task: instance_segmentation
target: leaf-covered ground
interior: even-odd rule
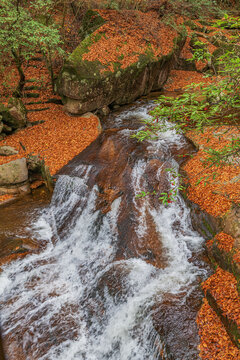
[[[0,145],[12,145],[19,151],[18,155],[9,157],[0,157],[0,164],[34,153],[43,156],[53,174],[87,146],[95,139],[98,133],[98,120],[94,117],[87,120],[82,117],[72,117],[64,113],[62,105],[48,104],[43,102],[54,96],[52,92],[48,73],[42,62],[31,61],[25,65],[27,81],[31,80],[27,85],[37,85],[42,89],[30,91],[39,95],[37,99],[23,98],[29,112],[28,116],[30,123],[43,122],[18,132],[1,141]],[[89,52],[85,55],[84,60],[93,60],[97,59],[105,65],[108,70],[113,70],[112,63],[117,61],[123,69],[137,60],[136,53],[144,53],[148,50],[151,42],[151,51],[157,56],[168,54],[173,46],[173,41],[177,34],[176,30],[169,26],[159,22],[157,13],[152,12],[144,14],[139,12],[122,12],[99,10],[107,22],[95,34],[105,34],[96,44],[92,44]],[[221,215],[231,208],[232,202],[239,203],[240,184],[237,178],[239,174],[239,168],[234,162],[222,167],[214,182],[210,177],[207,182],[203,181],[196,185],[197,181],[206,170],[202,162],[207,156],[204,150],[210,147],[220,149],[229,142],[237,130],[231,127],[207,128],[203,134],[191,131],[186,134],[200,147],[199,152],[187,162],[184,168],[188,175],[190,184],[188,190],[190,200],[200,205],[202,209],[215,216]],[[230,339],[219,317],[204,298],[204,302],[197,319],[201,341],[200,346],[200,355],[203,360],[240,360],[240,352]],[[236,280],[232,274],[218,268],[216,273],[203,284],[203,288],[211,290],[225,313],[239,324],[239,295],[236,289]],[[173,70],[165,86],[167,91],[180,90],[192,83],[212,81],[200,72],[193,71]],[[0,87],[0,94],[8,95],[17,82],[17,75],[13,67],[9,65],[9,71],[4,74]],[[226,234],[220,233],[217,237],[219,248],[226,251],[231,251],[235,240]],[[192,51],[190,46],[191,36],[194,31],[187,25],[188,38],[181,54],[183,58],[188,59],[192,57]],[[206,39],[204,32],[198,36],[206,44],[211,55],[216,47]],[[71,19],[67,18],[66,33],[71,32]],[[198,70],[202,69],[207,65],[205,61],[196,64]],[[179,26],[187,19],[179,16],[176,21]],[[233,260],[240,263],[240,252],[236,252]],[[211,36],[220,30],[209,26],[207,30],[212,31]],[[7,200],[10,196],[5,194],[0,200]],[[210,175],[216,170],[213,166],[209,171]],[[194,21],[196,26],[203,27],[198,21]],[[44,111],[30,111],[47,107]],[[28,103],[42,101],[41,105]],[[229,37],[228,32],[224,30],[224,36]]]
[[[90,118],[78,117],[74,117],[67,114],[63,111],[63,106],[50,103],[44,103],[51,98],[58,98],[52,92],[49,75],[42,61],[35,61],[31,60],[25,67],[26,77],[28,81],[26,86],[38,86],[41,90],[24,90],[23,96],[27,93],[40,95],[36,98],[30,98],[24,97],[23,99],[28,111],[28,120],[33,126],[22,129],[0,141],[0,146],[7,145],[12,146],[20,152],[16,155],[7,157],[3,156],[0,157],[0,165],[19,158],[25,157],[29,154],[39,155],[45,159],[46,164],[49,168],[53,176],[59,169],[70,161],[74,156],[78,154],[90,144],[97,136],[99,132],[98,127],[98,120],[94,115]],[[14,87],[18,78],[14,69],[10,74],[8,85]],[[5,201],[11,199],[11,195],[0,196],[0,201]],[[0,90],[5,91],[4,85],[2,82]],[[47,109],[43,111],[33,111],[33,110]]]
[[[203,304],[200,311],[199,311],[197,320],[201,342],[199,346],[201,360],[240,360],[240,350],[234,345],[220,319],[214,310],[210,306],[206,298],[204,298]]]
[[[173,28],[159,21],[158,14],[154,12],[143,13],[139,11],[133,11],[127,10],[119,12],[115,10],[99,10],[100,15],[105,19],[106,23],[94,32],[95,35],[102,35],[100,39],[91,45],[88,52],[83,55],[83,60],[93,61],[96,60],[100,61],[110,71],[114,71],[113,63],[118,63],[122,69],[123,69],[137,62],[140,54],[144,54],[150,52],[157,58],[163,55],[167,55],[172,50],[177,33]]]

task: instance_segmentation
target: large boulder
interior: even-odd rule
[[[7,107],[2,104],[0,106],[0,114],[2,117],[2,121],[13,129],[16,129],[25,127],[27,123],[27,111],[21,99],[17,98],[11,98],[8,103]]]
[[[146,38],[146,43],[141,46],[132,47],[132,53],[126,52],[125,46],[129,43],[135,41],[134,34],[129,36],[126,41],[118,40],[117,24],[113,35],[104,33],[107,25],[112,26],[113,21],[101,26],[98,30],[93,32],[85,38],[69,57],[59,76],[57,83],[57,89],[65,105],[65,109],[72,114],[81,114],[99,109],[107,105],[120,105],[130,103],[139,97],[147,94],[151,91],[157,90],[161,88],[167,79],[170,71],[174,64],[177,55],[185,41],[184,35],[179,35],[178,40],[174,42],[168,53],[164,55],[156,55],[156,47]],[[88,55],[94,53],[93,49],[97,48],[102,49],[103,45],[102,57],[88,57]],[[133,60],[123,64],[124,60],[131,55]],[[137,25],[141,31],[141,25],[136,22],[135,26],[137,31]],[[118,45],[114,50],[112,45],[116,41]],[[100,25],[99,17],[95,17]],[[116,58],[116,51],[118,55],[118,61]],[[123,29],[119,29],[120,34]]]

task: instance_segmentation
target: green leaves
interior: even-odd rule
[[[16,96],[20,96],[25,82],[25,78],[22,66],[23,61],[29,60],[33,56],[34,56],[37,50],[42,52],[48,69],[51,74],[52,86],[54,85],[53,82],[52,58],[56,55],[63,55],[64,53],[61,47],[63,43],[61,39],[59,28],[51,19],[51,13],[50,9],[54,2],[51,0],[33,0],[29,1],[21,0],[17,1],[11,0],[2,0],[0,8],[0,64],[6,65],[6,58],[13,58],[21,79],[19,83],[18,87],[15,91]],[[45,22],[41,20],[45,18]]]
[[[157,196],[160,201],[165,205],[169,204],[177,200],[177,198],[179,191],[181,191],[185,190],[185,188],[178,179],[182,177],[181,176],[174,168],[166,168],[165,171],[169,173],[170,188],[169,191],[165,192],[158,193],[157,191],[149,192],[141,191],[138,195],[137,193],[136,198],[143,198],[147,196]]]
[[[240,29],[240,21],[239,17],[230,16],[226,13],[225,13],[223,18],[221,19],[216,21],[214,25],[221,28],[236,29]]]
[[[158,98],[155,109],[151,113],[153,118],[144,122],[146,128],[134,136],[140,141],[156,138],[160,132],[164,132],[173,129],[177,132],[184,133],[189,130],[196,130],[203,133],[205,128],[211,126],[218,127],[225,124],[239,126],[240,112],[240,58],[238,53],[234,51],[227,51],[217,59],[220,66],[220,72],[222,76],[208,85],[203,83],[193,84],[185,88],[185,93],[175,98],[163,95]],[[202,162],[206,170],[204,176],[200,177],[196,183],[196,185],[203,181],[206,185],[210,178],[210,176],[213,181],[216,177],[216,171],[211,175],[207,175],[207,169],[215,166],[219,168],[227,164],[233,164],[238,167],[240,164],[236,159],[240,152],[240,138],[236,135],[228,146],[225,146],[222,150],[208,149],[208,157]],[[169,193],[161,193],[158,198],[165,204],[168,200],[173,201],[175,193],[171,194],[169,199]],[[219,134],[219,142],[223,134]],[[233,41],[239,41],[239,37]],[[181,191],[181,186],[177,188]],[[199,46],[203,44],[196,43]]]

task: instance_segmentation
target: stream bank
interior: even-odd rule
[[[231,136],[236,135],[237,127],[225,126],[219,128],[206,129],[201,135],[195,131],[188,132],[187,136],[199,150],[183,167],[183,173],[188,177],[188,198],[187,202],[190,208],[193,227],[206,239],[206,249],[210,260],[215,271],[202,285],[205,295],[201,309],[198,314],[197,322],[201,339],[200,348],[201,359],[228,359],[232,360],[240,358],[240,348],[239,344],[240,334],[240,321],[239,317],[240,311],[240,242],[239,231],[240,227],[239,204],[239,167],[234,158],[232,163],[222,166],[218,176],[204,185],[204,180],[196,186],[196,181],[202,174],[202,161],[206,155],[206,151],[211,147],[217,149],[221,144],[231,140]],[[205,169],[205,173],[211,170]],[[221,136],[221,142],[218,141]]]

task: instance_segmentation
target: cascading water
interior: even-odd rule
[[[68,168],[69,174],[60,175],[55,188],[51,204],[32,226],[32,235],[45,245],[41,253],[32,254],[5,267],[0,277],[1,307],[1,321],[9,359],[68,360],[126,360],[167,359],[192,360],[198,358],[196,344],[187,346],[172,354],[168,340],[164,338],[164,332],[157,331],[155,315],[167,299],[177,299],[184,307],[190,293],[198,286],[198,276],[203,277],[207,274],[200,260],[196,261],[193,255],[202,252],[202,239],[191,227],[189,212],[179,195],[177,201],[166,206],[148,197],[139,200],[135,196],[149,185],[149,159],[161,161],[162,165],[150,170],[156,184],[164,177],[168,187],[177,186],[171,184],[171,175],[167,176],[164,170],[165,162],[178,170],[178,165],[174,159],[170,157],[169,146],[182,147],[184,142],[183,137],[171,131],[167,132],[157,141],[150,142],[142,151],[141,144],[136,145],[138,149],[133,160],[133,151],[125,150],[127,160],[125,165],[116,164],[114,175],[121,182],[120,191],[109,179],[112,165],[108,163],[109,153],[115,139],[126,147],[133,142],[128,136],[134,129],[125,129],[129,118],[146,118],[150,103],[122,113],[115,121],[121,129],[112,134],[107,143],[107,155],[101,150],[104,142],[100,141],[99,155],[102,159],[98,168],[98,159],[93,156],[88,159],[74,161]],[[102,211],[101,204],[106,204],[106,200],[99,204],[99,197],[104,196],[103,181],[105,177],[111,183],[108,187],[109,194],[115,193],[106,210]],[[194,326],[194,319],[189,319],[185,327]],[[177,338],[176,332],[172,327],[171,333]],[[170,352],[167,355],[165,341]],[[121,167],[123,176],[118,175]]]

